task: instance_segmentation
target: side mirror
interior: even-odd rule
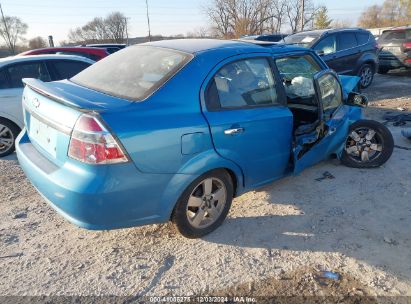
[[[367,107],[368,105],[368,99],[366,96],[359,93],[354,92],[350,92],[352,93],[349,93],[346,104],[352,106]]]
[[[322,56],[325,54],[324,50],[318,50],[316,51],[317,55]]]

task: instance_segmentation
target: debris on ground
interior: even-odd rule
[[[322,181],[328,179],[335,179],[335,176],[330,173],[331,172],[326,171],[324,172],[322,177],[314,179],[317,181]]]
[[[339,273],[330,271],[322,271],[315,276],[317,282],[322,286],[327,286],[334,282],[335,282],[339,281],[341,276],[340,275]]]
[[[411,113],[401,114],[389,112],[388,111],[385,115],[384,113],[383,119],[385,120],[384,124],[391,123],[394,125],[392,126],[403,126],[407,124],[407,122],[411,122]]]

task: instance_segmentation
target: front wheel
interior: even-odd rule
[[[172,221],[183,236],[190,238],[199,238],[211,232],[221,225],[228,213],[233,199],[233,185],[230,175],[224,170],[213,170],[196,179],[184,192],[177,203],[172,215]]]
[[[341,161],[347,166],[357,168],[372,168],[379,167],[388,161],[393,152],[394,145],[394,141],[391,133],[386,126],[376,121],[368,120],[360,120],[351,125],[350,130],[345,145]]]

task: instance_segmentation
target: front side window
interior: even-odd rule
[[[51,80],[50,76],[44,63],[42,62],[33,62],[29,63],[23,63],[12,65],[7,68],[10,78],[10,88],[18,88],[23,87],[22,78],[34,78],[39,79],[46,82]]]
[[[159,88],[192,59],[192,55],[185,53],[169,49],[147,46],[133,46],[125,49],[124,51],[115,53],[89,67],[70,79],[75,83],[88,88],[105,93],[109,95],[136,101],[143,100]]]
[[[288,102],[294,103],[298,99],[300,103],[304,103],[313,104],[314,102],[313,96],[315,95],[315,92],[313,80],[315,74],[322,70],[317,62],[309,55],[304,55],[302,56],[296,56],[281,58],[276,60],[276,64],[281,76],[283,79],[283,83],[287,96]]]
[[[241,108],[249,106],[256,106],[273,105],[278,104],[274,77],[268,60],[263,58],[254,58],[234,62],[226,65],[220,69],[211,81],[208,89],[207,98],[208,104],[219,103],[216,107],[227,108]]]
[[[336,45],[337,45],[336,40],[336,35],[330,35],[321,40],[314,48],[315,51],[319,54],[325,55],[333,53],[335,53],[337,48]]]
[[[329,112],[339,107],[342,103],[342,94],[341,87],[337,79],[333,75],[329,74],[325,74],[318,79],[318,83],[320,91],[321,102],[322,102],[324,112]]]
[[[338,51],[342,51],[344,50],[353,48],[357,46],[357,41],[355,33],[340,33],[339,36],[339,40]]]

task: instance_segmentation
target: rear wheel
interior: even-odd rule
[[[214,170],[203,175],[197,179],[186,189],[177,203],[172,215],[172,221],[183,236],[190,238],[196,238],[201,237],[211,232],[221,225],[229,211],[233,197],[233,184],[230,176],[225,170]]]
[[[365,88],[369,87],[372,83],[374,76],[374,68],[369,64],[364,64],[361,68],[358,76],[361,78],[360,81],[361,88]]]
[[[391,133],[386,126],[376,121],[366,120],[360,120],[351,125],[350,131],[345,144],[345,149],[343,153],[341,161],[347,166],[357,168],[372,168],[381,166],[390,158],[393,152],[394,145],[394,141]]]
[[[0,118],[0,157],[3,157],[8,155],[14,152],[15,148],[15,140],[18,135],[20,131],[20,129],[12,122],[6,119],[2,118]]]

